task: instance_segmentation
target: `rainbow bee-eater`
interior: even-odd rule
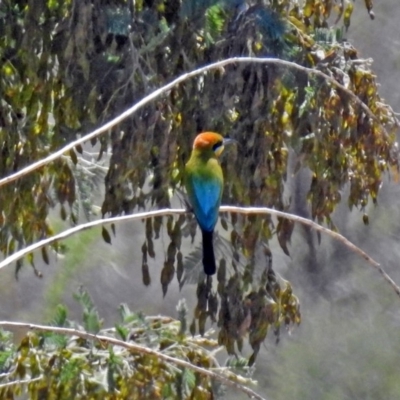
[[[223,138],[220,134],[212,132],[206,132],[198,134],[194,142],[192,152],[190,158],[185,167],[184,182],[190,204],[194,214],[202,232],[203,260],[204,271],[206,275],[213,275],[216,271],[216,264],[213,245],[213,234],[215,226],[217,222],[222,195],[224,182],[222,169],[219,163],[218,158],[222,153],[226,144],[231,143],[236,141],[227,138]]]

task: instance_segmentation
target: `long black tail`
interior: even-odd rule
[[[203,252],[203,263],[204,271],[206,275],[211,275],[215,274],[216,270],[216,264],[214,252],[213,241],[213,231],[206,231],[202,230]]]

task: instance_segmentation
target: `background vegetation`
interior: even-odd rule
[[[186,70],[232,55],[278,56],[323,71],[343,83],[369,106],[387,131],[365,115],[346,93],[335,89],[325,81],[282,68],[251,66],[232,66],[181,85],[167,97],[151,105],[113,130],[95,149],[101,153],[112,150],[102,206],[102,214],[130,213],[140,207],[164,207],[170,205],[170,189],[180,185],[180,170],[189,153],[193,136],[200,130],[211,128],[234,137],[241,143],[240,150],[224,159],[227,180],[225,203],[272,206],[310,216],[333,227],[332,212],[342,198],[363,211],[351,228],[343,210],[334,219],[341,232],[350,235],[362,219],[370,224],[361,240],[367,245],[370,232],[379,233],[381,249],[389,233],[397,235],[391,218],[370,218],[378,209],[368,209],[368,199],[375,201],[386,171],[397,164],[394,115],[376,92],[376,83],[366,60],[357,54],[338,28],[348,24],[351,2],[342,13],[327,2],[307,2],[301,11],[289,2],[270,2],[245,5],[228,2],[208,5],[204,9],[195,2],[180,8],[173,2],[138,2],[133,10],[122,3],[80,2],[60,6],[57,2],[3,3],[3,18],[15,23],[4,24],[2,87],[2,177],[72,141],[77,132],[83,133],[114,116],[140,98]],[[303,396],[321,398],[328,392],[332,398],[367,398],[383,388],[396,394],[389,372],[368,363],[367,371],[378,373],[377,383],[358,391],[364,375],[355,373],[352,382],[331,389],[331,382],[340,378],[319,360],[331,358],[344,343],[346,357],[354,348],[368,360],[385,351],[351,339],[367,328],[359,325],[364,312],[354,313],[354,309],[379,308],[366,294],[380,291],[360,273],[354,277],[347,272],[354,261],[340,248],[325,242],[318,248],[317,239],[307,230],[298,230],[289,249],[293,226],[282,221],[230,217],[225,220],[228,250],[220,250],[220,257],[226,260],[227,276],[217,293],[219,300],[234,295],[242,300],[233,311],[218,314],[220,341],[232,352],[232,341],[240,346],[236,333],[245,318],[243,309],[251,293],[261,293],[260,302],[271,298],[271,292],[260,292],[266,282],[258,279],[266,263],[258,243],[267,241],[274,256],[273,268],[307,294],[302,309],[323,321],[336,303],[340,313],[329,315],[332,322],[343,322],[343,312],[348,314],[342,335],[331,335],[308,324],[301,329],[309,334],[309,346],[322,342],[318,352],[297,357],[289,349],[297,343],[286,342],[278,356],[269,355],[265,364],[271,370],[285,369],[284,387],[274,377],[264,382],[274,397]],[[94,276],[83,268],[87,262],[97,264],[96,286],[89,289],[102,311],[113,310],[107,320],[113,323],[117,302],[109,299],[122,293],[126,276],[132,277],[123,301],[130,298],[136,310],[142,300],[147,312],[159,311],[152,290],[141,298],[130,289],[160,271],[162,286],[172,285],[167,296],[172,302],[178,283],[190,281],[196,259],[183,228],[191,223],[177,218],[171,222],[156,220],[141,227],[117,227],[117,243],[105,251],[89,234],[87,248],[94,240],[97,255],[80,246],[78,258],[71,259],[72,250],[66,253],[66,265],[73,280],[90,285]],[[99,169],[83,147],[23,180],[1,188],[2,224],[2,250],[4,255],[52,233],[50,208],[55,205],[62,218],[76,224],[84,211],[89,214],[100,197],[90,198]],[[250,343],[256,352],[264,338],[262,329],[251,327]],[[197,321],[201,325],[208,316],[198,288]],[[276,239],[285,252],[291,251],[291,261],[274,248]],[[375,329],[383,325],[368,313],[369,325]],[[387,311],[391,309],[393,298],[388,289],[385,293]],[[123,29],[134,15],[133,36]],[[334,29],[328,29],[328,19],[341,17]],[[193,285],[181,293],[193,300]],[[134,232],[139,239],[134,248],[128,241]],[[289,367],[281,360],[287,348]],[[10,297],[23,301],[17,290]],[[155,240],[159,231],[166,244]],[[358,27],[371,24],[364,18]],[[253,321],[266,321],[258,314]],[[232,281],[240,283],[233,292]],[[52,12],[56,17],[45,23]],[[42,258],[53,258],[51,251]],[[96,167],[94,176],[87,172]]]

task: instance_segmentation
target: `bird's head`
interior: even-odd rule
[[[228,144],[235,143],[235,140],[229,138],[225,138],[221,135],[217,133],[213,132],[204,132],[197,135],[194,142],[193,147],[194,150],[204,151],[208,151],[212,150],[217,157],[221,155],[224,149],[224,146]]]

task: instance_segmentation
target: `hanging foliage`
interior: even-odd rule
[[[379,95],[377,82],[369,61],[361,58],[344,34],[350,25],[353,3],[349,1],[320,0],[208,1],[184,0],[104,1],[100,0],[58,1],[18,1],[4,0],[0,7],[0,34],[0,141],[1,145],[0,176],[4,177],[45,156],[69,141],[114,117],[143,97],[183,73],[209,63],[233,56],[276,57],[324,72],[364,102],[376,118],[371,118],[350,95],[324,79],[281,67],[250,64],[231,65],[183,83],[120,124],[99,140],[99,158],[112,149],[101,213],[108,216],[134,212],[140,208],[169,207],[173,191],[181,187],[183,166],[189,156],[194,135],[203,130],[214,130],[239,141],[238,150],[230,153],[221,161],[226,175],[223,204],[267,206],[283,210],[287,207],[283,195],[288,168],[289,149],[293,151],[297,169],[308,168],[313,173],[308,195],[312,218],[333,228],[332,213],[341,200],[342,188],[350,186],[348,204],[363,211],[370,200],[376,202],[383,174],[398,166],[396,135],[398,124],[393,112]],[[243,336],[248,335],[254,358],[269,328],[278,334],[281,325],[300,323],[299,305],[288,282],[276,278],[269,254],[267,262],[258,255],[261,249],[275,233],[283,250],[287,255],[293,225],[282,220],[275,226],[271,218],[239,217],[233,215],[222,223],[229,232],[230,242],[220,254],[217,294],[207,282],[198,283],[198,302],[191,331],[203,333],[207,319],[216,320],[220,329],[219,340],[231,354],[241,349]],[[77,223],[74,206],[79,198],[88,198],[88,185],[77,184],[77,170],[81,162],[82,148],[0,190],[0,251],[5,255],[53,233],[47,219],[50,208],[60,204],[61,218]],[[149,219],[145,225],[142,263],[143,283],[150,284],[147,257],[154,257],[154,243],[163,225],[171,240],[161,276],[164,295],[175,276],[182,284],[194,258],[181,252],[181,241],[187,226],[193,236],[193,218]],[[372,19],[372,1],[366,0],[365,5]],[[111,241],[109,233],[103,229],[103,239]]]

